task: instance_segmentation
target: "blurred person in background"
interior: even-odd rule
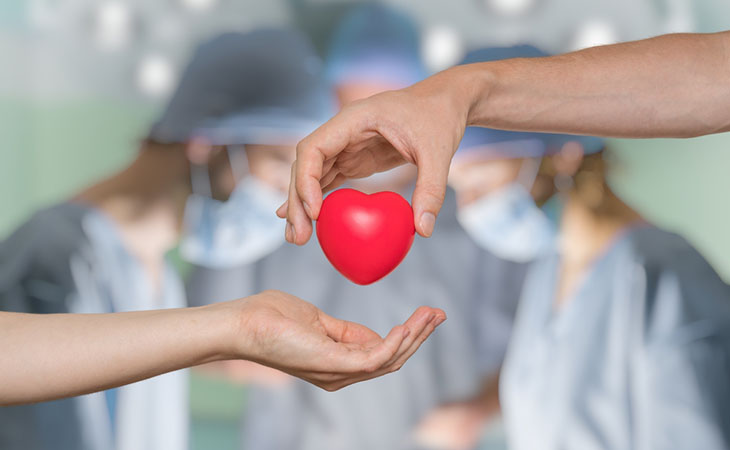
[[[539,259],[530,267],[500,381],[500,400],[510,449],[657,448],[692,448],[721,449],[730,446],[730,289],[704,259],[683,237],[654,227],[612,192],[607,182],[607,165],[603,141],[593,137],[508,132],[468,127],[462,146],[478,138],[499,140],[504,134],[527,138],[504,147],[498,154],[513,168],[511,182],[491,193],[481,205],[461,217],[468,229],[481,230],[481,242],[500,254],[510,248]],[[494,50],[473,52],[465,63],[546,56],[527,46],[502,54]],[[460,157],[456,157],[454,176],[460,175]],[[485,187],[490,174],[482,173]]]
[[[414,447],[411,437],[412,429],[428,411],[438,404],[470,397],[478,392],[480,383],[470,322],[475,291],[484,288],[477,284],[482,267],[495,259],[478,248],[456,221],[456,201],[450,191],[445,207],[442,232],[432,240],[416,240],[403,263],[386,278],[370,286],[355,286],[333,269],[314,240],[303,248],[284,246],[256,263],[225,271],[198,268],[191,277],[189,293],[192,302],[214,298],[219,300],[274,286],[305,297],[329,313],[361,321],[376,330],[384,330],[387,323],[410,309],[412,304],[424,302],[444,309],[451,319],[465,324],[439,334],[398,375],[336,393],[323,395],[296,380],[262,376],[262,372],[252,370],[238,378],[256,382],[249,393],[242,431],[242,448],[258,450],[271,449],[393,449]],[[342,105],[385,90],[397,89],[420,80],[426,74],[419,56],[420,46],[418,31],[410,19],[399,12],[376,4],[355,9],[344,17],[333,36],[325,71]],[[389,190],[405,194],[412,191],[415,173],[408,167],[351,183],[352,187],[368,193]],[[280,276],[281,267],[286,267],[287,279]],[[520,288],[517,282],[513,297],[517,297]],[[290,172],[282,170],[281,176],[288,178]]]
[[[287,180],[277,180],[279,191],[256,180],[268,177],[269,167],[280,165],[290,168],[291,144],[327,118],[331,108],[321,76],[321,67],[305,39],[295,33],[266,30],[247,34],[225,34],[199,47],[161,119],[152,127],[135,160],[124,170],[82,191],[71,200],[38,212],[3,244],[3,285],[14,286],[0,295],[0,310],[37,313],[98,313],[185,307],[186,301],[182,283],[164,255],[182,239],[181,253],[192,261],[215,265],[242,262],[283,243],[283,223],[273,215]],[[120,388],[58,401],[0,409],[0,447],[4,449],[135,449],[184,449],[188,447],[188,372],[179,371]],[[268,155],[266,164],[251,164],[256,173],[247,174],[248,162],[260,159]],[[245,153],[231,144],[241,142],[256,144]],[[259,215],[241,215],[242,211],[258,211]],[[245,128],[246,136],[230,132]],[[42,248],[37,255],[30,248]]]
[[[607,163],[601,143],[585,138],[565,143],[558,152],[546,151],[532,194],[537,204],[553,201],[561,211],[555,251],[532,266],[525,285],[512,338],[500,380],[500,399],[510,448],[521,449],[647,448],[685,448],[726,449],[730,441],[730,289],[697,251],[682,237],[652,226],[614,194],[606,182]],[[515,209],[537,207],[524,195],[513,200]]]

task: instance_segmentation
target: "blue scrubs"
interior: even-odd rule
[[[647,226],[624,231],[593,265],[574,294],[558,310],[553,305],[560,258],[554,257],[533,265],[524,289],[513,336],[502,372],[500,390],[504,418],[510,447],[518,450],[551,449],[730,449],[730,289],[695,249],[678,235]]]
[[[250,389],[242,433],[242,448],[256,450],[335,450],[412,449],[411,433],[429,411],[440,404],[471,398],[478,392],[483,376],[493,375],[501,364],[507,340],[524,275],[523,265],[502,262],[480,250],[456,222],[456,204],[453,191],[448,191],[439,219],[438,232],[428,239],[417,238],[404,262],[384,279],[368,286],[356,286],[337,273],[326,259],[315,237],[304,247],[286,245],[256,263],[225,271],[199,269],[191,276],[189,296],[193,304],[242,296],[266,289],[281,289],[312,302],[331,315],[365,324],[384,336],[394,324],[403,322],[420,304],[443,308],[449,318],[398,372],[330,393],[299,380],[293,380],[290,386],[279,389],[256,387]],[[494,326],[492,330],[475,329],[486,316]]]
[[[39,212],[4,241],[0,243],[0,310],[35,313],[95,313],[181,307],[186,303],[181,281],[171,266],[165,266],[159,291],[152,286],[141,264],[125,248],[116,225],[98,210],[77,204],[64,203]],[[38,404],[0,408],[0,450],[185,450],[188,446],[188,371],[178,371],[109,391]]]

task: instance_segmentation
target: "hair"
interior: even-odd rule
[[[597,215],[611,215],[612,209],[606,200],[612,193],[607,181],[607,175],[614,167],[614,162],[610,151],[604,148],[595,153],[584,155],[580,165],[572,176],[560,175],[555,165],[554,157],[543,158],[533,193],[538,204],[542,204],[558,192],[573,196]]]

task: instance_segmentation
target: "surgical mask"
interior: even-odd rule
[[[284,241],[284,222],[275,215],[275,210],[287,199],[284,194],[260,181],[251,175],[244,175],[236,185],[228,200],[224,202],[212,198],[209,191],[209,182],[206,168],[193,168],[193,193],[188,198],[185,209],[183,237],[180,246],[181,256],[188,261],[198,265],[213,268],[226,268],[253,262],[276,250]],[[242,151],[236,159],[230,151],[231,167],[240,166],[234,164],[241,154],[246,158]],[[200,193],[201,189],[209,192]]]
[[[488,195],[460,209],[458,213],[459,223],[478,244],[498,257],[507,260],[517,262],[528,262],[554,249],[556,237],[556,228],[534,201],[529,193],[539,168],[539,159],[525,160],[517,180]]]

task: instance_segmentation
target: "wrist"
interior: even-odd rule
[[[235,359],[245,359],[247,353],[242,343],[241,333],[243,316],[245,312],[242,304],[244,300],[237,300],[212,304],[198,308],[201,319],[202,333],[207,349],[204,362]]]
[[[462,99],[464,111],[467,111],[466,120],[466,126],[488,126],[491,120],[488,113],[491,109],[488,105],[491,99],[491,95],[497,82],[497,73],[495,69],[495,65],[490,63],[479,63],[460,66],[456,84],[462,92],[459,95]]]

